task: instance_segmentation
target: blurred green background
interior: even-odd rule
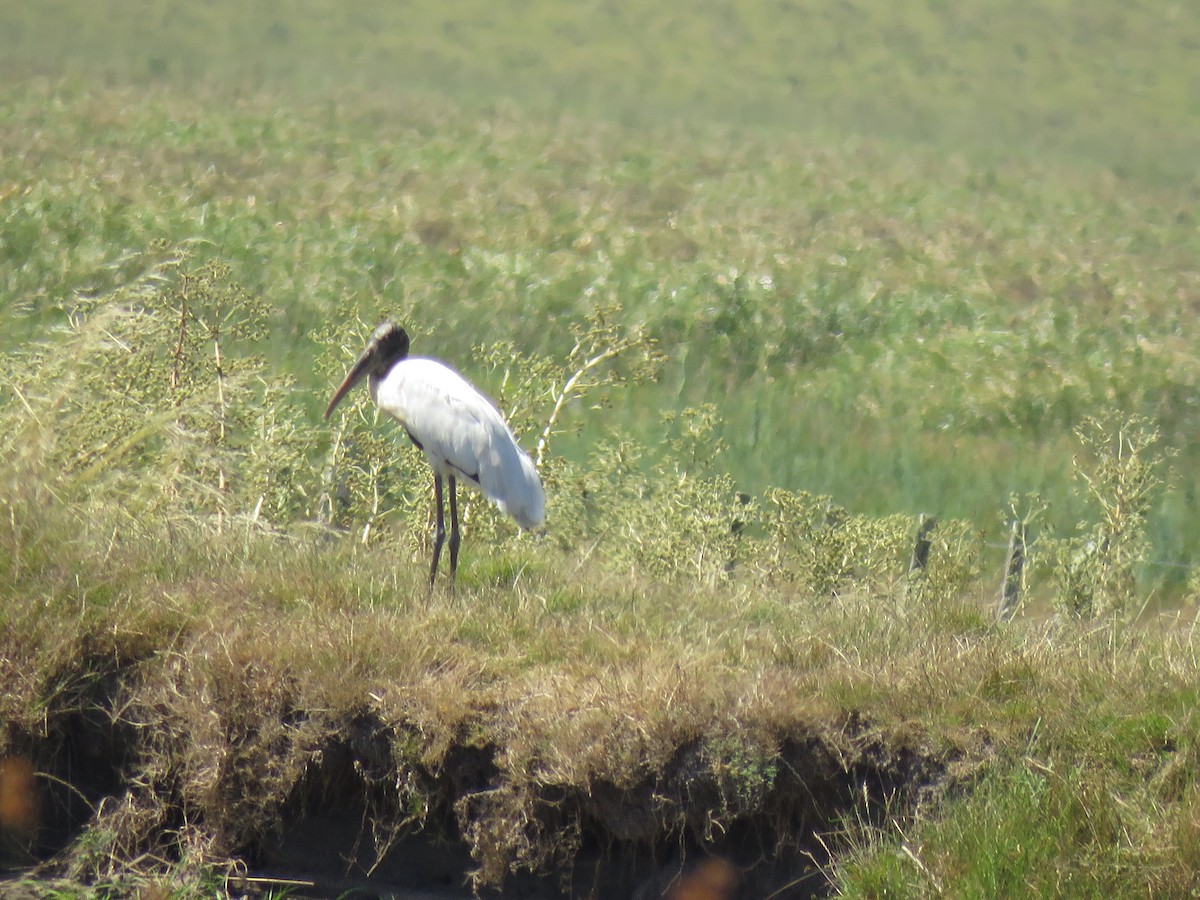
[[[458,101],[514,97],[521,105],[635,123],[671,117],[779,127],[793,132],[835,131],[986,152],[999,158],[1051,156],[1107,166],[1123,177],[1193,180],[1200,127],[1200,15],[1190,3],[1059,0],[991,2],[759,0],[665,4],[638,2],[353,2],[341,4],[322,0],[238,4],[218,0],[15,4],[5,12],[1,47],[9,72],[70,73],[106,83],[170,82],[180,87],[213,81],[249,92],[267,85],[293,90],[393,90],[419,87],[448,92]]]
[[[1195,4],[1064,0],[1010,2],[479,3],[196,2],[14,4],[0,15],[0,280],[9,342],[36,338],[65,316],[75,292],[98,292],[128,276],[153,241],[187,242],[230,263],[239,282],[278,303],[271,357],[313,393],[314,414],[343,353],[320,338],[331,317],[401,315],[416,326],[422,351],[449,359],[491,388],[468,348],[495,340],[562,357],[570,347],[569,324],[597,302],[620,302],[624,316],[656,333],[670,359],[662,381],[615,397],[613,411],[573,413],[583,432],[559,444],[569,454],[610,433],[659,444],[662,413],[709,401],[719,407],[729,451],[713,462],[754,493],[770,485],[827,493],[854,510],[964,516],[1002,537],[999,516],[1011,491],[1042,491],[1054,504],[1049,522],[1062,530],[1094,514],[1072,488],[1073,427],[1107,406],[1151,416],[1175,452],[1176,474],[1151,523],[1158,561],[1193,563],[1200,536],[1192,474],[1199,460],[1195,309],[1200,305],[1196,203],[1200,198],[1200,9]],[[1178,583],[1183,569],[1161,565],[1148,576]]]

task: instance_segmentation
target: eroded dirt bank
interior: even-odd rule
[[[36,731],[26,722],[6,722],[6,757],[31,763],[34,818],[6,825],[4,862],[11,871],[39,862],[39,874],[83,881],[110,878],[125,871],[213,867],[233,873],[226,888],[235,893],[285,886],[292,895],[438,897],[608,898],[818,896],[828,889],[821,870],[846,815],[860,821],[901,817],[956,765],[957,751],[932,752],[913,736],[880,731],[852,716],[825,722],[731,723],[727,730],[685,735],[665,755],[649,753],[618,768],[583,767],[576,782],[557,777],[539,752],[498,742],[497,708],[476,708],[436,741],[420,719],[368,708],[334,710],[300,705],[286,678],[242,665],[239,680],[194,685],[157,659],[108,659],[63,671],[64,685]]]

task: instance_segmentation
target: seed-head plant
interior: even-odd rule
[[[929,535],[931,545],[927,564],[918,570],[909,567],[904,600],[909,604],[934,604],[959,597],[978,581],[985,567],[983,534],[977,526],[966,520],[957,519],[939,522]],[[918,532],[918,526],[908,517],[910,542]]]
[[[755,514],[749,496],[738,492],[732,478],[719,468],[721,443],[716,434],[719,422],[714,408],[709,405],[663,416],[663,429],[674,436],[667,442],[668,451],[660,462],[645,467],[641,447],[625,440],[603,442],[592,454],[585,467],[569,467],[560,477],[570,501],[581,514],[575,523],[575,539],[591,550],[600,550],[611,565],[641,571],[665,580],[682,579],[712,584],[727,577],[745,557],[744,530]]]
[[[1162,468],[1168,455],[1159,445],[1160,431],[1144,417],[1110,412],[1086,419],[1075,431],[1084,448],[1084,457],[1074,459],[1075,476],[1082,482],[1085,495],[1099,511],[1099,520],[1077,535],[1052,542],[1050,549],[1056,591],[1055,604],[1060,612],[1074,617],[1127,616],[1135,612],[1137,566],[1144,560],[1149,545],[1145,528],[1156,492],[1163,482]]]
[[[550,385],[548,398],[553,405],[544,422],[536,449],[535,460],[539,466],[544,462],[552,439],[560,427],[561,415],[567,403],[587,397],[593,404],[605,405],[607,397],[602,388],[653,381],[657,378],[665,359],[655,339],[640,327],[622,324],[621,308],[614,304],[596,304],[581,323],[571,326],[575,342],[562,365],[559,379]]]
[[[912,548],[913,520],[906,516],[873,517],[852,514],[826,497],[776,488],[767,492],[765,545],[760,557],[769,577],[798,583],[817,595],[834,596],[847,587],[885,589],[893,585],[905,570],[906,555]]]
[[[236,284],[224,263],[200,260],[197,247],[156,247],[148,253],[141,274],[110,292],[94,296],[77,296],[64,306],[64,332],[24,348],[5,361],[9,391],[18,401],[2,408],[3,439],[17,470],[37,473],[28,482],[64,501],[116,503],[134,521],[157,515],[180,521],[207,522],[221,531],[234,516],[295,513],[309,493],[294,449],[300,420],[285,381],[271,376],[256,351],[266,337],[268,305]],[[262,454],[263,447],[279,447],[269,459]]]

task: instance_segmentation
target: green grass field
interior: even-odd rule
[[[75,891],[134,877],[181,892],[204,890],[233,857],[252,857],[346,773],[320,767],[347,747],[379,850],[387,832],[456,831],[483,883],[568,867],[607,839],[653,857],[684,843],[744,865],[746,896],[778,890],[791,863],[755,868],[746,831],[823,866],[822,883],[847,896],[1184,895],[1198,887],[1194,644],[1200,505],[1190,479],[1197,467],[1200,145],[1200,12],[1146,3],[889,3],[522,6],[214,3],[32,4],[6,12],[0,35],[0,270],[4,475],[1,751],[31,757],[48,777],[65,781],[99,715],[116,764],[77,787],[97,812],[53,788],[42,839]],[[590,354],[624,346],[612,367],[590,371],[556,423],[546,468],[550,527],[536,542],[474,503],[459,593],[424,595],[427,472],[360,397],[326,426],[319,412],[376,321],[402,319],[421,353],[449,360],[499,400],[532,449],[564,384]],[[1027,604],[1007,626],[993,622],[1012,496],[1033,525]],[[920,514],[940,517],[930,571],[915,581],[904,574]],[[491,772],[488,790],[469,787],[472,764]]]

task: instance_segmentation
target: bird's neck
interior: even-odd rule
[[[393,373],[397,366],[410,357],[406,355],[402,355],[393,358],[371,371],[368,380],[369,390],[373,401],[377,401],[377,393],[380,384]]]

